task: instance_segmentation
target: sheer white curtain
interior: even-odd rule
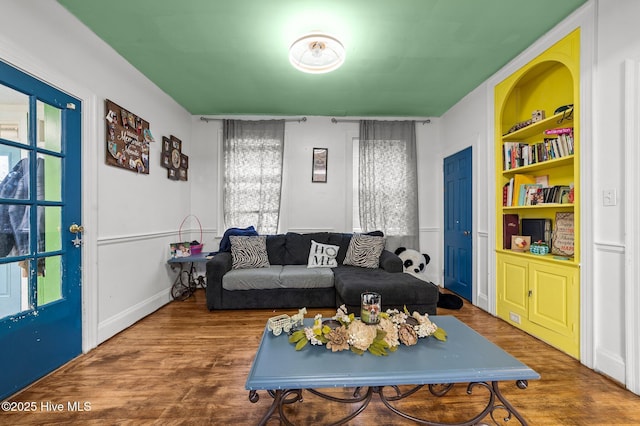
[[[390,250],[402,246],[419,250],[416,146],[415,121],[385,121],[363,120],[360,122],[359,161],[359,196],[360,226],[364,232],[383,230],[387,240],[386,248]]]
[[[261,234],[273,234],[277,232],[279,219],[284,141],[284,120],[266,120],[258,121],[224,120],[223,129],[224,188],[223,193],[224,223],[227,228],[232,227],[244,228],[251,225]]]

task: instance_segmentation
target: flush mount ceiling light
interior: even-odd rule
[[[313,33],[301,37],[292,43],[289,49],[289,59],[292,65],[299,70],[304,72],[317,74],[330,72],[338,68],[344,63],[345,57],[345,50],[343,45],[337,38],[327,35],[319,33]]]

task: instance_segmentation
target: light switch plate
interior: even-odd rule
[[[616,190],[614,189],[606,189],[608,190],[603,190],[603,206],[613,206],[617,205],[617,201]]]

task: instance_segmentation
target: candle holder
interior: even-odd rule
[[[379,324],[379,315],[381,311],[381,295],[377,293],[373,292],[366,292],[361,294],[361,321],[367,324]]]

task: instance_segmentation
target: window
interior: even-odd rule
[[[387,248],[392,250],[400,246],[419,248],[418,227],[417,179],[415,123],[411,121],[377,121],[363,120],[360,126],[360,136],[358,141],[354,143],[354,199],[354,217],[354,231],[368,232],[381,229],[387,238]]]
[[[272,234],[277,232],[279,219],[281,190],[284,140],[284,120],[251,121],[233,120],[223,120],[223,163],[224,167],[223,212],[225,227],[238,227],[243,228],[253,225],[260,234]]]

